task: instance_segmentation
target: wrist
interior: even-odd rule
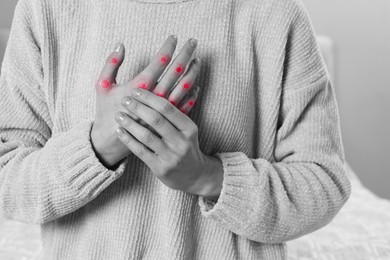
[[[223,179],[223,175],[224,175],[222,162],[217,157],[211,156],[206,156],[207,163],[206,164],[205,170],[202,175],[202,185],[200,185],[200,189],[198,190],[197,194],[206,198],[213,201],[217,201],[220,195],[222,189]]]
[[[96,156],[99,160],[105,167],[109,169],[114,169],[118,167],[119,165],[118,159],[116,159],[113,152],[110,152],[111,148],[107,146],[107,141],[102,135],[96,127],[95,129],[93,124],[90,137],[91,143],[92,148],[95,153]]]

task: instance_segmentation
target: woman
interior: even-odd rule
[[[1,206],[6,216],[22,222],[42,224],[43,259],[287,259],[286,241],[302,236],[323,227],[331,221],[350,196],[350,184],[344,172],[344,156],[336,97],[316,42],[312,25],[300,0],[167,0],[73,1],[18,0],[1,74],[0,167]],[[199,64],[189,60],[192,54],[199,58]],[[198,41],[197,47],[191,46],[191,37]],[[122,43],[111,53],[110,49],[117,42]],[[175,56],[176,46],[182,46],[181,52]],[[198,94],[194,85],[201,86]]]

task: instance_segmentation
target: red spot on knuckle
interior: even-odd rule
[[[184,89],[188,89],[189,88],[189,84],[187,83],[186,82],[183,86]]]
[[[138,84],[139,89],[140,88],[147,89],[147,86],[145,82],[142,82]]]
[[[191,107],[194,103],[193,101],[189,101],[188,103]]]
[[[114,64],[115,64],[119,61],[115,58],[112,58],[111,62]]]
[[[157,96],[164,97],[164,95],[163,94],[159,92],[158,94],[157,92]]]
[[[175,102],[173,100],[169,100],[169,102],[173,105],[175,105]]]
[[[165,64],[169,62],[170,62],[171,59],[169,54],[161,54],[159,59],[160,63]]]
[[[101,82],[101,86],[104,88],[106,88],[110,87],[110,82],[108,80],[104,80]]]
[[[179,73],[182,71],[182,67],[181,66],[177,66],[175,69],[176,72]]]

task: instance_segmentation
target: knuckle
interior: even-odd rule
[[[121,124],[126,127],[130,127],[131,125],[131,120],[128,119],[126,115],[124,118],[124,119]]]
[[[131,139],[131,138],[126,137],[126,141],[125,145],[131,150],[132,148],[132,143],[133,143]]]
[[[164,98],[165,96],[165,92],[166,92],[163,88],[158,86],[157,84],[152,92],[154,94],[160,97]]]
[[[186,85],[184,83],[183,86],[181,89],[182,93],[184,94],[188,93],[191,89],[192,87],[190,83],[188,86],[184,86]]]
[[[150,64],[149,66],[139,73],[134,80],[135,86],[133,87],[139,87],[144,88],[150,85],[151,81],[152,81],[155,69],[152,68]]]
[[[146,132],[148,133],[144,134],[143,139],[142,137],[143,143],[148,144],[149,144],[153,143],[154,139],[154,137],[152,133],[150,132]]]
[[[112,66],[116,64],[118,60],[117,56],[116,58],[115,55],[112,54],[107,57],[105,63],[106,61],[107,66]]]
[[[143,145],[137,145],[135,149],[134,147],[134,152],[138,157],[142,157],[145,153],[145,149]]]
[[[164,99],[164,101],[162,103],[161,113],[166,114],[172,114],[174,111],[175,110],[172,104],[166,99]]]
[[[150,125],[143,120],[141,118],[138,123],[143,126],[143,127],[148,128],[148,125]]]
[[[104,71],[101,76],[100,76],[98,81],[97,84],[100,87],[107,87],[108,85],[112,85],[113,81],[113,77],[112,79],[111,75],[107,75],[106,71],[105,73]]]
[[[132,123],[131,120],[127,119],[126,117],[122,124],[126,127],[128,127],[126,128],[132,127]]]
[[[130,102],[129,106],[128,104],[129,109],[133,111],[137,111],[139,109],[139,105],[138,102],[133,101],[131,102]]]
[[[162,127],[165,123],[165,119],[161,116],[155,116],[153,120],[152,119],[152,124],[157,127]]]
[[[161,66],[162,66],[169,63],[171,59],[171,56],[169,54],[165,53],[161,53],[157,58],[158,58],[158,62],[157,63]]]

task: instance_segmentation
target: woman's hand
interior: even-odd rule
[[[159,135],[159,137],[124,113],[118,112],[116,118],[121,127],[119,127],[118,135],[121,141],[137,156],[148,165],[152,172],[167,186],[171,188],[205,196],[215,200],[218,196],[222,187],[223,173],[222,164],[217,158],[203,154],[199,149],[198,136],[198,127],[190,118],[171,105],[168,101],[157,96],[148,91],[136,88],[131,91],[131,96],[125,97],[122,101],[123,107],[137,115],[156,130]]]
[[[121,100],[124,96],[129,95],[129,91],[133,88],[144,88],[147,90],[151,90],[169,63],[178,41],[172,36],[167,38],[163,45],[151,63],[138,75],[126,84],[116,84],[116,77],[119,68],[123,62],[125,53],[124,47],[121,43],[112,54],[106,59],[106,63],[102,72],[96,85],[96,111],[94,123],[91,132],[91,141],[97,155],[100,160],[107,168],[111,168],[130,153],[129,149],[119,140],[115,132],[117,125],[115,121],[115,113],[119,110],[123,109],[121,106]],[[171,95],[167,92],[172,88],[172,76],[179,77],[184,71],[183,62],[179,64],[183,69],[175,74],[166,73],[162,78],[155,90],[156,93],[161,95],[160,100],[169,95],[169,99],[176,104],[179,104],[178,108],[184,113],[188,113],[192,107],[194,98],[197,94],[196,88],[191,87],[193,82],[188,79],[194,79],[194,76],[183,78],[183,80],[188,80],[189,86],[187,89],[177,90],[174,87]],[[144,121],[140,120],[137,116],[132,113],[127,111],[134,119],[142,125],[146,125]],[[190,75],[194,75],[194,69],[195,65],[188,69]],[[184,97],[183,92],[189,94]],[[175,65],[184,60],[179,60]],[[185,98],[181,105],[179,103]],[[187,92],[192,89],[190,93]]]

